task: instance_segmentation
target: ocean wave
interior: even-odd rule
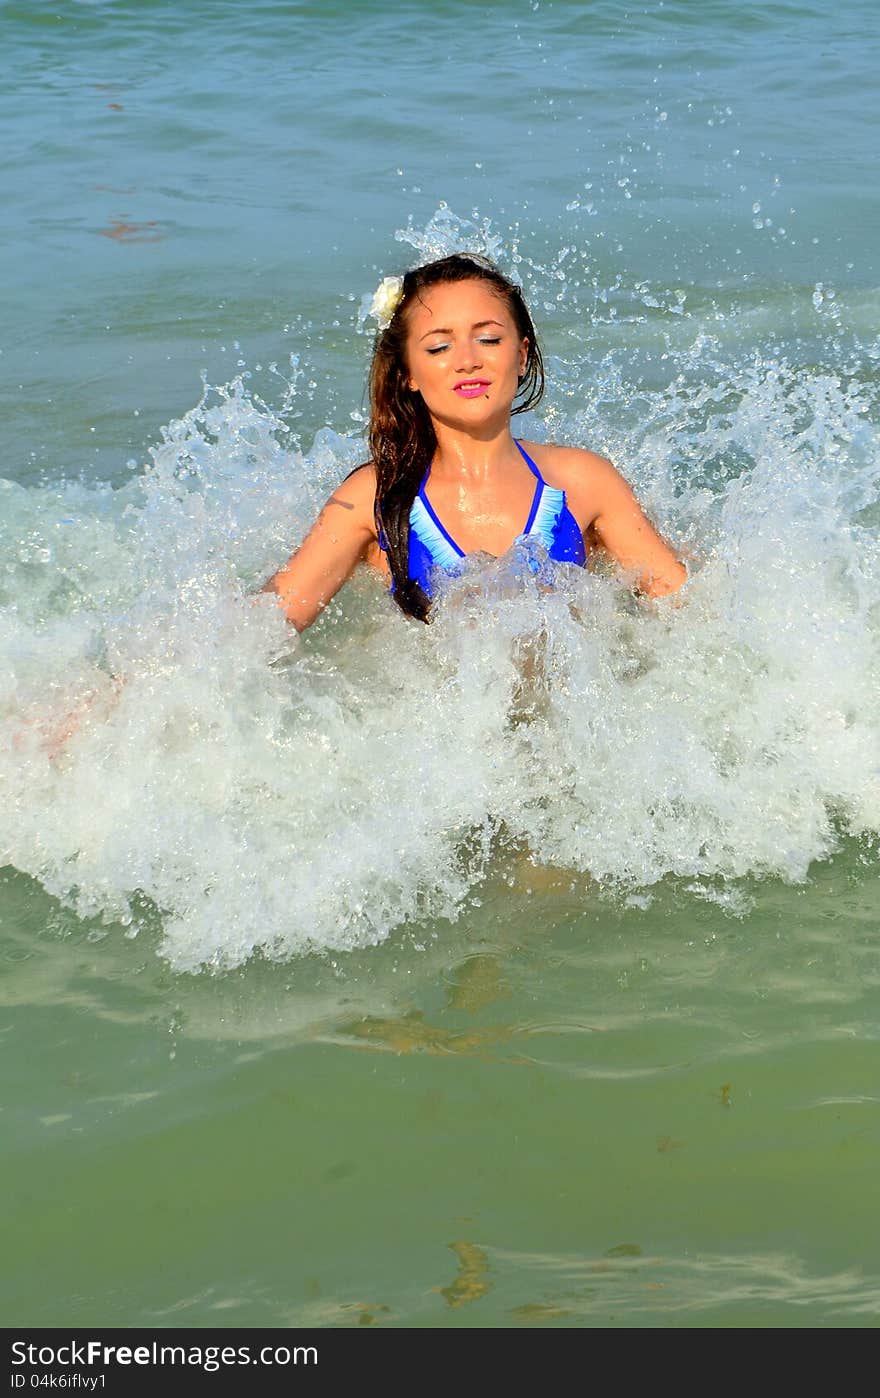
[[[237,381],[205,392],[193,410],[166,428],[147,468],[120,489],[64,482],[35,488],[3,483],[0,703],[5,734],[0,762],[0,856],[87,916],[102,915],[136,932],[143,902],[161,911],[165,954],[177,969],[236,966],[257,952],[273,958],[375,945],[402,924],[456,916],[499,855],[521,849],[536,863],[576,872],[630,898],[673,876],[698,897],[727,896],[735,916],[741,881],[771,876],[798,882],[848,834],[871,839],[880,825],[876,397],[866,376],[755,353],[738,359],[706,341],[669,353],[675,374],[663,390],[632,383],[611,355],[598,379],[585,359],[566,362],[564,380],[582,385],[576,410],[562,387],[533,431],[611,451],[657,522],[691,557],[691,579],[679,597],[640,603],[616,575],[559,567],[552,590],[522,580],[515,556],[474,567],[450,587],[430,628],[406,622],[374,576],[359,575],[306,636],[297,637],[258,585],[295,547],[325,494],[363,455],[361,438],[324,429],[306,452],[293,447],[283,417]]]

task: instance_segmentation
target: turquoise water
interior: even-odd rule
[[[0,1165],[20,1264],[3,1281],[7,1324],[516,1326],[871,1325],[877,1320],[878,1009],[878,367],[877,24],[868,3],[806,4],[337,4],[120,3],[0,4],[4,303],[0,488],[0,948],[4,1081]],[[370,349],[357,312],[381,276],[460,245],[487,250],[524,282],[545,344],[550,390],[524,431],[609,452],[694,565],[684,604],[639,605],[609,576],[566,577],[551,598],[509,593],[502,564],[467,579],[430,631],[405,625],[373,579],[359,577],[301,642],[252,590],[294,548],[323,494],[362,456],[363,379]]]

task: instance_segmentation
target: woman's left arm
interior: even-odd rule
[[[638,590],[651,597],[660,597],[677,590],[687,579],[687,569],[646,517],[631,487],[607,459],[591,454],[589,481],[593,515],[592,528],[602,546],[621,568],[635,574]]]

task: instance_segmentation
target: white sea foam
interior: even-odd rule
[[[455,915],[485,870],[506,848],[527,849],[536,862],[586,873],[630,898],[670,875],[705,897],[727,880],[735,912],[739,880],[772,875],[797,882],[847,834],[870,834],[879,828],[877,459],[867,391],[841,378],[758,357],[689,374],[685,355],[670,390],[636,395],[610,360],[601,392],[580,366],[583,407],[569,412],[564,392],[548,406],[553,433],[613,451],[658,523],[692,554],[692,577],[680,598],[638,603],[615,576],[561,567],[555,590],[510,582],[516,559],[474,568],[449,591],[432,627],[406,621],[375,578],[356,579],[306,638],[295,637],[273,599],[254,590],[298,542],[322,497],[363,454],[361,441],[323,431],[306,454],[290,449],[282,421],[235,381],[168,427],[147,471],[122,488],[2,486],[2,533],[0,855],[86,914],[101,913],[134,931],[144,897],[162,910],[167,958],[179,969],[239,964],[258,950],[272,957],[378,943],[402,923]]]

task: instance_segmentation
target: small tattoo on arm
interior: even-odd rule
[[[335,504],[347,509],[351,510],[355,508],[353,504],[350,502],[345,501],[334,496],[331,496],[326,503],[330,504]]]

